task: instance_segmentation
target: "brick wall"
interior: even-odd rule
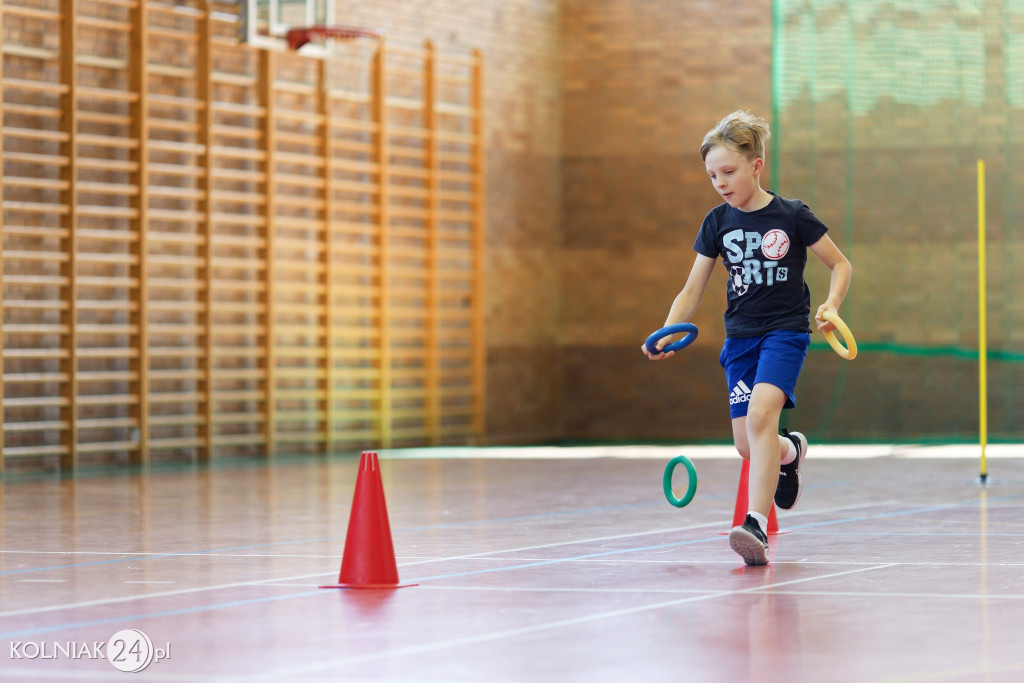
[[[730,428],[717,397],[724,383],[717,362],[725,282],[717,273],[697,319],[703,334],[684,363],[651,364],[637,350],[645,336],[661,323],[692,262],[691,244],[701,219],[718,198],[708,184],[696,150],[705,131],[724,114],[741,106],[768,116],[771,98],[771,0],[749,0],[724,12],[720,3],[619,0],[478,0],[337,2],[337,22],[384,28],[389,40],[417,44],[430,39],[442,50],[484,49],[486,57],[488,200],[488,441],[523,442],[564,439],[725,438]]]
[[[726,113],[741,107],[772,117],[773,1],[751,0],[735,3],[617,0],[339,3],[339,20],[385,26],[393,36],[415,41],[429,38],[455,48],[482,46],[488,59],[489,227],[489,436],[491,441],[730,438],[724,380],[717,358],[723,333],[724,277],[718,268],[696,318],[702,336],[684,355],[662,364],[648,362],[637,349],[647,334],[661,324],[693,261],[692,243],[704,213],[718,203],[697,152],[703,134]],[[984,34],[985,83],[964,82],[963,88],[981,88],[985,102],[905,107],[883,98],[852,118],[840,97],[813,102],[797,98],[772,125],[781,136],[768,152],[782,161],[778,190],[811,203],[857,268],[856,284],[843,312],[862,340],[929,349],[976,346],[973,164],[976,156],[988,157],[990,170],[990,337],[994,348],[1021,349],[1015,279],[1024,252],[1012,229],[1024,213],[1010,170],[1021,156],[1018,35],[1024,16],[1013,4],[989,0],[974,6],[916,8],[931,18],[920,23],[881,4],[878,26],[894,21],[931,31],[935,12],[953,12],[964,27]],[[800,407],[787,417],[834,439],[971,435],[976,428],[976,362],[960,356],[907,355],[906,351],[865,353],[853,364],[840,363],[817,335],[799,389]],[[990,422],[994,433],[1016,433],[1015,364],[997,358],[991,368]],[[828,272],[812,258],[807,273],[815,302],[827,291]],[[791,44],[786,54],[805,68],[810,44]],[[814,19],[824,26],[834,19],[821,10]],[[802,23],[808,13],[797,8],[790,19]],[[815,48],[827,50],[827,30]]]
[[[710,2],[656,2],[567,0],[563,5],[565,46],[564,75],[565,109],[563,279],[565,437],[569,439],[630,439],[727,438],[730,433],[723,374],[717,362],[723,330],[724,280],[717,270],[695,320],[702,334],[684,355],[663,363],[650,363],[638,350],[647,335],[661,325],[693,262],[692,244],[704,214],[720,201],[708,182],[698,151],[704,133],[728,112],[742,107],[768,117],[771,103],[771,0],[751,0],[726,6]]]

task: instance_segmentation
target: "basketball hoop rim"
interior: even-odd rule
[[[288,30],[285,36],[291,49],[297,50],[315,39],[352,40],[362,38],[369,38],[378,39],[384,37],[384,31],[380,29],[337,25],[316,25],[305,27],[295,27]]]

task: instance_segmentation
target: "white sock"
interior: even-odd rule
[[[793,440],[783,436],[782,438],[788,443],[788,449],[786,455],[782,457],[780,465],[786,465],[792,463],[795,459],[797,455],[796,447]]]
[[[763,533],[767,534],[767,527],[768,521],[767,517],[757,512],[749,511],[748,514],[751,517],[756,520],[760,528]]]

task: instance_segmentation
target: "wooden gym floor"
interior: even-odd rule
[[[140,674],[151,680],[180,681],[672,681],[1024,681],[1024,459],[1018,446],[990,448],[990,486],[977,486],[977,448],[812,447],[805,468],[807,485],[797,509],[778,515],[784,534],[772,539],[772,565],[746,569],[721,534],[730,527],[740,461],[725,448],[642,448],[433,449],[381,452],[382,473],[401,580],[419,585],[388,591],[323,590],[316,586],[337,580],[357,470],[357,457],[220,464],[125,474],[102,472],[65,479],[22,476],[3,483],[0,555],[0,677],[4,680],[120,680],[124,675],[94,653],[118,631],[137,628],[169,654]],[[692,457],[701,478],[695,500],[685,509],[672,508],[663,498],[660,481],[665,463],[678,452]],[[55,648],[80,652],[85,643],[91,656],[67,657]]]

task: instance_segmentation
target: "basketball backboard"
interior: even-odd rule
[[[288,45],[284,38],[288,30],[292,28],[334,24],[334,9],[332,0],[241,0],[240,41],[260,47],[280,48]]]

